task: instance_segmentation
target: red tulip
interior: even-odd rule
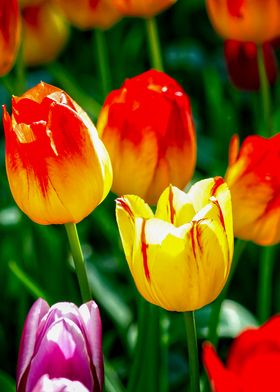
[[[34,221],[41,224],[70,223],[77,223],[89,214],[105,197],[109,191],[112,180],[111,163],[105,147],[99,138],[96,129],[87,115],[64,91],[42,82],[19,97],[12,97],[12,117],[7,113],[5,106],[3,118],[6,141],[6,169],[11,190],[14,198],[19,207]]]
[[[107,98],[101,111],[97,126],[98,130],[103,141],[108,150],[112,163],[114,175],[113,190],[117,195],[130,194],[135,194],[141,197],[150,204],[155,204],[163,190],[171,183],[182,190],[192,177],[196,159],[196,147],[194,126],[189,98],[180,85],[165,73],[151,70],[126,81],[121,88],[110,93]]]
[[[280,242],[280,220],[279,216],[280,210],[280,173],[279,169],[280,163],[280,134],[278,134],[268,139],[256,135],[247,137],[244,141],[239,152],[239,141],[237,136],[233,137],[230,147],[229,158],[229,164],[225,178],[231,192],[233,211],[234,232],[237,237],[246,240],[250,240],[261,245],[271,245]]]
[[[0,76],[2,76],[9,72],[13,65],[15,60],[19,44],[20,32],[20,18],[18,0],[0,0],[0,54],[1,52],[0,61]]]
[[[120,13],[125,16],[151,17],[161,12],[172,5],[177,1],[175,0],[118,0],[113,0],[113,3]]]
[[[231,40],[224,41],[224,52],[229,76],[233,84],[238,88],[244,90],[258,90],[260,86],[260,82],[257,55],[257,46],[252,42],[242,42]],[[263,46],[263,51],[264,59],[268,81],[271,85],[277,80],[277,63],[274,51],[272,45],[266,42]]]
[[[280,380],[279,376],[280,368],[280,337],[279,333],[280,325],[280,316],[276,316],[258,329],[250,329],[240,334],[234,341],[230,349],[226,364],[223,364],[217,355],[212,345],[209,343],[204,344],[203,351],[203,361],[211,383],[213,392],[270,392],[280,390]]]

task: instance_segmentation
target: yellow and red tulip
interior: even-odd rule
[[[250,41],[258,44],[272,39],[278,36],[280,32],[280,0],[206,0],[209,17],[215,29],[223,38],[249,42]]]
[[[0,54],[1,52],[0,61],[0,77],[4,75],[10,71],[15,61],[16,56],[19,44],[20,32],[20,17],[18,0],[1,0],[0,3]]]
[[[120,13],[125,16],[129,16],[146,17],[146,18],[151,17],[161,12],[169,7],[174,4],[177,0],[144,0],[146,1],[140,0],[113,0],[113,3]]]
[[[113,4],[113,0],[80,0],[77,7],[77,0],[55,0],[56,3],[60,8],[70,23],[77,27],[81,29],[89,29],[94,28],[107,29],[113,26],[117,22],[121,19],[121,15]]]
[[[141,197],[150,204],[156,204],[158,198],[162,192],[170,183],[182,189],[186,186],[193,174],[196,158],[196,146],[194,126],[189,98],[180,85],[173,79],[161,71],[150,70],[133,78],[126,80],[121,88],[110,93],[106,99],[98,120],[97,129],[109,153],[112,163],[114,175],[114,180],[112,189],[117,195],[130,194],[135,194]]]
[[[239,141],[237,136],[234,136],[231,142],[229,156],[229,166],[225,177],[231,192],[232,197],[234,229],[235,235],[240,238],[246,240],[250,240],[261,245],[271,245],[280,242],[280,195],[279,191],[280,187],[280,174],[279,170],[280,160],[280,133],[268,139],[257,135],[247,137],[244,141],[239,152]]]
[[[25,63],[30,66],[35,66],[44,64],[53,61],[59,54],[65,45],[67,41],[69,31],[67,22],[61,13],[55,8],[51,2],[47,1],[34,5],[27,6],[22,9],[23,30],[24,38],[23,42],[24,58]]]
[[[162,194],[157,205],[155,215],[149,206],[140,198],[134,195],[123,196],[117,199],[116,215],[124,251],[132,276],[139,291],[146,300],[154,304],[171,311],[192,311],[210,303],[219,295],[227,279],[230,269],[233,251],[233,236],[231,202],[229,189],[221,177],[199,181],[194,185],[187,194],[175,187],[169,186]]]
[[[6,142],[6,168],[11,191],[18,206],[34,221],[41,224],[59,224],[71,222],[77,223],[90,213],[105,197],[109,191],[112,181],[111,163],[107,152],[93,124],[87,115],[64,91],[42,82],[19,97],[13,97],[12,104],[12,115],[10,116],[5,107],[3,117]]]

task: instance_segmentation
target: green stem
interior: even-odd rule
[[[109,65],[108,56],[107,46],[106,44],[104,32],[98,29],[95,29],[94,32],[95,44],[97,53],[98,61],[99,74],[100,74],[102,90],[103,98],[104,100],[109,92],[110,92],[111,88],[111,74]]]
[[[84,259],[82,252],[80,243],[76,226],[74,223],[66,223],[65,226],[70,246],[74,262],[77,275],[82,298],[83,302],[89,302],[92,298],[88,280]]]
[[[275,258],[275,253],[276,247],[267,246],[262,249],[262,253],[260,259],[259,279],[258,306],[258,316],[260,323],[264,323],[269,317],[271,313],[272,292],[272,288],[273,270]]]
[[[153,16],[153,18],[146,19],[146,26],[149,43],[150,51],[150,57],[151,63],[153,68],[160,71],[164,71],[159,38],[156,20]]]
[[[16,82],[14,88],[14,94],[18,95],[22,95],[25,91],[27,87],[26,72],[26,70],[24,60],[23,46],[23,42],[21,42],[18,52],[16,61],[15,66],[15,76]]]
[[[221,307],[223,302],[227,295],[230,284],[233,277],[238,264],[238,262],[248,242],[238,239],[237,239],[235,244],[235,248],[231,268],[230,273],[224,288],[216,300],[212,305],[212,310],[210,316],[208,334],[207,340],[211,341],[214,346],[216,346],[218,342],[218,327],[220,315]]]
[[[258,66],[260,82],[260,86],[262,99],[263,112],[265,125],[266,129],[266,136],[270,136],[272,131],[272,126],[271,107],[270,92],[270,88],[267,76],[267,74],[265,66],[263,50],[262,45],[259,45],[257,49]]]
[[[199,377],[199,368],[198,353],[197,340],[195,322],[194,312],[184,312],[186,329],[187,337],[188,354],[189,362],[190,386],[190,392],[200,392]]]

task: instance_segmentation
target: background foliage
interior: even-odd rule
[[[245,93],[236,90],[229,82],[223,58],[223,44],[210,25],[203,0],[179,0],[176,5],[157,17],[166,73],[180,82],[190,97],[197,131],[198,154],[196,171],[193,181],[205,177],[224,174],[227,166],[229,139],[237,131],[242,138],[251,133],[261,132],[260,99],[257,93]],[[4,159],[4,141],[2,132],[0,155],[0,288],[0,349],[0,389],[6,392],[13,390],[18,346],[24,320],[31,305],[38,296],[44,296],[50,304],[60,301],[80,302],[79,292],[70,256],[64,227],[45,227],[34,224],[18,210],[11,196],[6,177]],[[107,198],[78,228],[88,266],[94,297],[100,306],[103,322],[103,341],[107,372],[106,391],[125,391],[133,361],[137,332],[137,321],[141,314],[141,301],[132,281],[121,247],[114,214],[114,195],[110,194]],[[73,28],[68,45],[57,61],[45,67],[28,69],[26,75],[27,87],[31,87],[42,80],[63,88],[84,108],[95,121],[104,98],[100,82],[94,32],[82,32]],[[228,295],[230,300],[224,302],[219,332],[221,349],[227,347],[228,340],[235,336],[245,326],[257,324],[256,309],[259,251],[258,247],[249,244],[242,257]],[[147,70],[150,66],[144,21],[140,19],[126,18],[105,33],[112,79],[111,88],[118,88],[125,79]],[[187,353],[183,315],[160,312],[161,341],[158,349],[154,347],[155,337],[143,332],[147,359],[156,354],[159,361],[165,360],[168,366],[169,391],[184,391],[188,375]],[[10,92],[16,93],[21,81],[16,67],[0,87],[0,101],[10,106]],[[207,334],[207,321],[210,306],[196,312],[199,341],[199,345]],[[279,312],[280,305],[279,266],[275,266],[273,290],[273,313]],[[275,106],[273,119],[275,131],[280,131],[280,109]],[[274,103],[279,102],[280,96],[279,82],[273,89]],[[148,315],[142,315],[142,324],[154,322]],[[155,390],[165,390],[158,384]]]

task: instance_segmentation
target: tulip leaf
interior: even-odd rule
[[[14,392],[16,391],[16,387],[15,382],[8,374],[0,370],[0,390],[4,392]]]
[[[226,299],[222,305],[220,321],[218,327],[218,333],[219,337],[226,338],[233,338],[246,328],[255,327],[259,326],[257,320],[252,313],[243,306],[236,302],[231,300]],[[203,339],[207,339],[208,333],[208,322],[211,311],[211,305],[209,305],[196,312],[197,333],[199,338]]]
[[[105,378],[105,390],[108,392],[125,392],[125,390],[116,372],[109,362],[106,358],[104,358]]]
[[[126,330],[131,322],[132,320],[132,313],[130,309],[127,304],[123,301],[121,297],[118,293],[118,290],[114,290],[111,283],[96,267],[93,263],[87,265],[89,281],[95,300],[105,309],[112,319],[121,329]]]

